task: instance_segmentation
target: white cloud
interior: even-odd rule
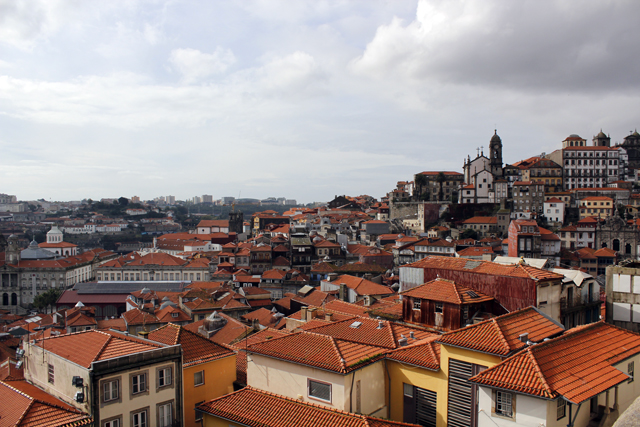
[[[232,65],[237,61],[232,51],[218,46],[212,54],[200,52],[199,50],[189,48],[183,49],[174,49],[171,53],[169,60],[172,65],[181,73],[183,82],[188,84],[198,82],[214,75],[223,73]]]

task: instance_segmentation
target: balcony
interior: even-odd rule
[[[587,298],[583,298],[580,294],[569,299],[563,296],[560,300],[561,313],[569,313],[591,308],[595,306],[599,306],[601,303],[601,301],[597,299],[590,301],[589,302]]]

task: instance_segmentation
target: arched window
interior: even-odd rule
[[[631,253],[631,246],[628,242],[625,246],[625,254],[630,255]]]
[[[8,293],[4,293],[3,296],[3,300],[2,304],[5,306],[9,305],[9,297]]]
[[[620,249],[620,241],[618,239],[614,239],[612,242],[612,249],[615,251],[619,251]]]
[[[17,295],[16,293],[12,293],[11,298],[11,305],[16,305],[18,304],[17,299]]]

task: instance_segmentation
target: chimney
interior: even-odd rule
[[[332,319],[332,313],[325,313],[325,321],[331,321]]]
[[[339,289],[339,299],[342,301],[346,301],[346,285],[345,283],[341,283]]]
[[[411,339],[415,339],[415,336],[414,331],[410,331],[410,337]]]
[[[301,320],[304,322],[308,321],[307,320],[307,307],[305,306],[301,308]]]
[[[316,308],[308,308],[307,310],[307,314],[306,321],[311,321],[313,318],[314,320],[314,315],[316,311]]]
[[[398,345],[401,347],[406,346],[408,345],[408,341],[406,337],[403,335],[401,335],[401,337],[398,341]]]
[[[520,334],[518,338],[519,338],[520,341],[526,344],[528,342],[529,334],[527,333],[522,333],[524,334]]]
[[[384,326],[383,322],[381,320],[380,322],[379,320],[377,329],[382,329]]]

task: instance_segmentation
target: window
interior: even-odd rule
[[[147,419],[148,417],[147,410],[143,410],[138,412],[132,413],[131,417],[132,417],[131,423],[132,427],[148,427],[148,423]]]
[[[146,373],[142,373],[144,374],[138,374],[131,377],[132,390],[132,394],[136,394],[144,392],[147,390],[146,383],[147,383],[146,378]]]
[[[52,364],[48,364],[48,381],[50,384],[54,384],[54,367]]]
[[[495,414],[498,415],[510,418],[513,418],[513,394],[501,391],[496,391],[495,408]]]
[[[168,402],[157,405],[157,409],[158,415],[157,414],[158,423],[158,427],[168,427],[173,425],[172,412],[172,402]]]
[[[117,418],[107,419],[109,420],[104,420],[102,423],[102,427],[120,427],[121,425],[121,419],[119,415]]]
[[[324,383],[313,380],[308,380],[308,396],[314,398],[319,399],[327,402],[331,402],[331,384]]]
[[[157,373],[158,383],[158,387],[163,387],[168,386],[172,384],[172,371],[171,367],[168,367],[164,368],[158,369]]]
[[[436,303],[435,306],[435,313],[443,313],[443,303]]]
[[[194,374],[194,386],[204,385],[204,371],[200,371],[195,373]]]
[[[559,420],[565,417],[566,413],[566,402],[565,400],[560,398],[557,402],[557,420]]]
[[[203,401],[197,402],[194,409],[195,411],[195,421],[201,421],[203,418],[203,413],[195,408],[196,408],[200,405],[205,402],[204,399]]]
[[[629,383],[633,382],[634,378],[634,362],[629,362],[628,365],[628,375],[630,376],[630,380],[629,378],[628,382]]]
[[[102,401],[107,402],[115,400],[119,398],[119,380],[108,381],[103,383],[103,397]]]
[[[422,309],[421,308],[421,299],[417,299],[417,298],[413,300],[413,309],[418,310]]]

